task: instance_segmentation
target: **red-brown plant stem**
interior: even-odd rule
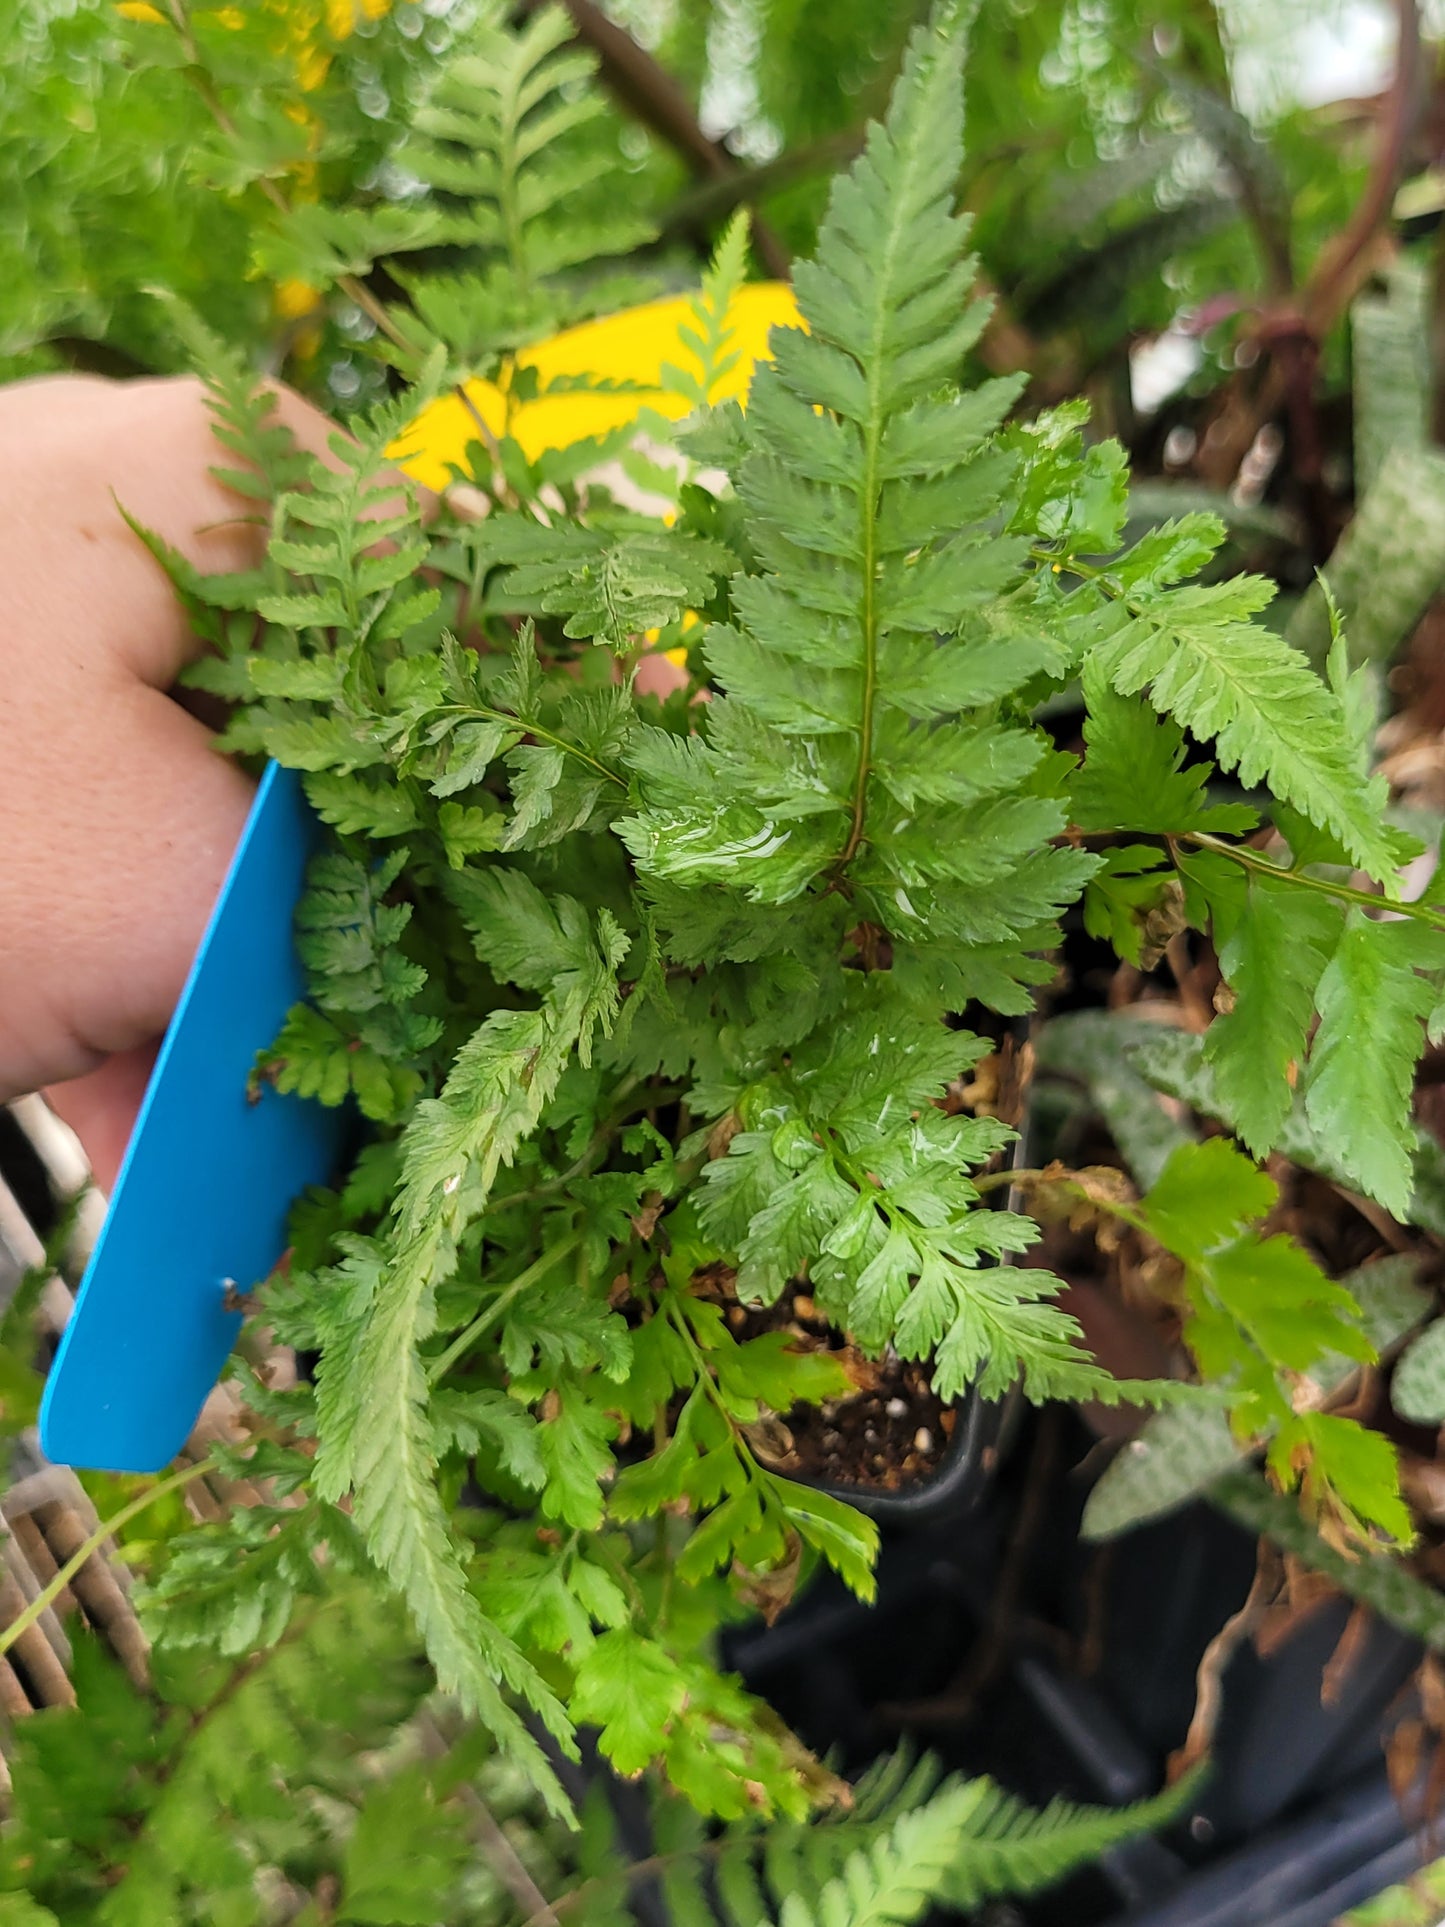
[[[1421,90],[1421,29],[1417,0],[1394,0],[1399,24],[1395,72],[1380,105],[1378,138],[1364,191],[1344,227],[1322,250],[1297,297],[1264,306],[1254,336],[1268,359],[1251,403],[1239,408],[1229,433],[1221,438],[1206,468],[1206,477],[1228,485],[1263,424],[1284,412],[1290,428],[1292,466],[1301,486],[1315,547],[1326,551],[1333,542],[1333,518],[1322,503],[1315,384],[1319,345],[1346,308],[1374,263],[1376,243],[1387,223],[1415,121]]]
[[[1370,244],[1388,219],[1420,103],[1421,29],[1417,0],[1396,0],[1398,36],[1395,72],[1380,109],[1380,133],[1365,190],[1344,228],[1321,252],[1304,290],[1300,307],[1318,340],[1351,300],[1367,262]]]
[[[747,173],[727,148],[704,133],[685,91],[676,79],[624,29],[612,22],[592,0],[561,0],[578,36],[598,57],[602,78],[616,98],[642,123],[664,140],[684,159],[695,176],[706,181],[724,181]],[[791,268],[789,253],[767,224],[755,217],[751,234],[759,259],[772,277],[786,280]],[[521,0],[520,12],[531,13],[545,0]]]

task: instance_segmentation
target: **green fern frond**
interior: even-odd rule
[[[317,1573],[311,1596],[281,1641],[241,1662],[199,1666],[190,1654],[159,1655],[153,1691],[137,1691],[93,1634],[75,1639],[73,1671],[79,1705],[49,1709],[25,1724],[8,1753],[17,1779],[0,1854],[0,1920],[45,1919],[39,1907],[23,1912],[24,1891],[50,1904],[57,1919],[106,1927],[144,1927],[206,1915],[254,1920],[258,1870],[284,1862],[295,1840],[294,1813],[314,1801],[366,1790],[354,1764],[391,1744],[416,1713],[426,1683],[401,1616],[365,1582],[331,1568]],[[310,1833],[308,1853],[333,1858],[323,1825]],[[418,1890],[429,1891],[428,1869],[419,1869]]]
[[[653,516],[626,512],[599,496],[568,522],[525,514],[493,517],[474,539],[479,566],[505,568],[503,594],[516,607],[565,617],[565,636],[600,642],[623,656],[635,650],[640,637],[653,636],[714,599],[714,584],[735,567],[735,557],[722,543],[687,525],[661,530]],[[741,210],[725,230],[678,334],[683,360],[661,364],[661,393],[698,412],[707,409],[719,385],[737,365],[737,352],[730,347],[729,309],[746,270],[748,218]],[[649,400],[634,422],[537,465],[537,477],[569,481],[613,457],[635,487],[674,510],[696,467],[684,455],[679,462],[676,424]],[[550,384],[545,392],[604,392],[609,385],[580,376]]]
[[[734,298],[743,284],[747,269],[750,217],[747,208],[740,208],[729,222],[715,248],[699,290],[691,302],[691,317],[679,336],[689,359],[685,362],[664,362],[661,371],[665,392],[685,401],[692,410],[705,410],[714,404],[718,387],[737,366],[738,352],[730,346],[729,312]]]
[[[354,1247],[341,1303],[318,1378],[317,1492],[336,1500],[351,1492],[354,1516],[374,1560],[397,1580],[443,1684],[514,1749],[557,1811],[568,1812],[565,1796],[535,1741],[501,1697],[497,1682],[524,1696],[564,1746],[573,1744],[563,1708],[519,1650],[485,1618],[471,1590],[436,1487],[436,1443],[427,1410],[428,1380],[418,1349],[436,1327],[435,1294],[456,1268],[458,1240],[489,1197],[498,1171],[533,1129],[574,1052],[587,1062],[595,1030],[609,1026],[617,1006],[615,971],[625,944],[604,914],[596,938],[584,919],[568,930],[547,995],[537,1010],[493,1013],[458,1054],[442,1095],[419,1106],[403,1138],[402,1182],[389,1235],[379,1248]]]
[[[596,58],[573,41],[573,26],[562,6],[548,5],[533,10],[519,27],[507,25],[507,9],[490,0],[462,50],[448,63],[414,120],[413,137],[402,150],[400,162],[458,210],[446,218],[448,239],[471,252],[473,265],[466,276],[407,274],[403,279],[419,316],[468,371],[586,311],[588,299],[566,290],[564,276],[585,264],[625,253],[650,236],[649,223],[624,213],[578,220],[570,210],[584,188],[597,200],[598,160],[592,148],[569,154],[570,139],[607,111],[595,80]]]
[[[663,532],[649,519],[612,512],[599,527],[576,523],[552,529],[524,517],[500,518],[484,537],[485,553],[509,569],[505,592],[526,608],[565,615],[564,633],[570,638],[594,640],[622,655],[635,647],[638,635],[677,620],[688,607],[711,600],[714,581],[732,567],[733,558],[721,545],[689,532]]]
[[[986,1782],[980,1802],[968,1814],[965,1838],[941,1886],[940,1897],[951,1906],[969,1907],[992,1895],[1027,1895],[1052,1885],[1077,1866],[1088,1864],[1122,1842],[1163,1827],[1185,1812],[1198,1791],[1199,1775],[1193,1775],[1156,1797],[1119,1809],[1087,1808],[1056,1800],[1041,1810],[1033,1810]]]
[[[672,1804],[657,1810],[657,1851],[648,1869],[658,1868],[678,1927],[902,1927],[935,1907],[967,1909],[995,1896],[1023,1896],[1043,1889],[1122,1842],[1166,1825],[1184,1811],[1197,1792],[1197,1774],[1150,1800],[1120,1809],[1087,1808],[1056,1800],[1043,1810],[1031,1809],[986,1779],[940,1778],[937,1761],[902,1750],[877,1762],[857,1788],[851,1812],[808,1824],[740,1825],[709,1842],[698,1832],[696,1821]],[[586,1898],[606,1896],[623,1869],[588,1883]]]
[[[1112,637],[1096,646],[1091,659],[1117,692],[1130,694],[1147,688],[1150,702],[1204,741],[1214,741],[1220,762],[1249,787],[1265,778],[1274,794],[1321,828],[1337,836],[1355,862],[1377,879],[1392,879],[1398,858],[1396,842],[1381,818],[1378,799],[1354,765],[1340,702],[1297,650],[1252,620],[1273,596],[1270,584],[1243,576],[1224,584],[1175,588],[1135,604]]]
[[[286,424],[276,419],[277,401],[273,388],[257,382],[255,372],[236,348],[221,339],[191,307],[169,290],[154,291],[208,390],[215,438],[245,466],[213,468],[212,473],[237,494],[267,503],[303,480],[310,464]]]
[[[779,1917],[780,1927],[892,1927],[917,1920],[947,1884],[983,1793],[980,1783],[963,1782],[942,1788],[923,1808],[900,1815],[884,1838],[867,1851],[850,1856],[839,1875],[822,1888],[814,1905],[800,1892],[785,1897]]]
[[[741,219],[725,235],[667,382],[697,413],[678,439],[686,460],[727,476],[716,496],[685,469],[670,529],[620,511],[593,473],[600,444],[538,462],[481,428],[476,490],[420,508],[387,467],[387,452],[441,382],[482,367],[521,403],[537,383],[501,360],[584,306],[607,228],[580,220],[596,110],[591,71],[557,7],[515,11],[487,0],[474,34],[421,104],[405,159],[420,185],[412,210],[315,205],[286,231],[330,275],[445,231],[445,273],[405,275],[414,308],[390,317],[409,343],[436,340],[424,378],[280,489],[265,582],[184,585],[222,649],[212,685],[243,702],[225,742],[299,768],[333,839],[298,922],[311,991],[261,1070],[282,1088],[362,1107],[376,1134],[351,1180],[306,1201],[278,1315],[322,1363],[289,1417],[316,1437],[312,1524],[342,1513],[419,1626],[442,1682],[561,1803],[524,1707],[567,1748],[581,1719],[623,1772],[657,1770],[713,1818],[803,1812],[828,1779],[700,1649],[730,1598],[782,1600],[816,1553],[868,1597],[877,1535],[839,1500],[782,1475],[762,1456],[768,1416],[841,1394],[837,1358],[737,1324],[804,1281],[820,1317],[870,1350],[921,1362],[937,1393],[1141,1399],[1090,1360],[1050,1273],[1012,1265],[1038,1236],[1030,1220],[983,1204],[1012,1136],[978,1077],[1000,1026],[956,1027],[970,1000],[1020,1014],[1052,972],[1061,916],[1093,881],[1086,917],[1139,959],[1142,915],[1162,910],[1212,928],[1237,1000],[1210,1048],[1217,1080],[1258,1148],[1305,1118],[1394,1200],[1407,1174],[1406,1080],[1445,968],[1411,923],[1344,922],[1341,863],[1385,875],[1404,850],[1365,766],[1366,709],[1337,666],[1326,684],[1256,623],[1256,586],[1188,587],[1221,538],[1213,517],[1190,515],[1124,548],[1130,497],[1123,449],[1086,442],[1080,405],[1008,424],[1019,382],[973,379],[986,312],[958,212],[967,0],[944,0],[911,40],[891,109],[833,195],[814,259],[796,273],[803,327],[778,331],[745,406],[706,407],[728,371],[727,309],[746,260]],[[907,1920],[961,1867],[976,1887],[1031,1876],[1029,1825],[996,1795],[919,1775],[869,1793],[867,1826],[779,1833],[720,1851],[718,1884],[743,1919]],[[1192,1328],[1204,1361],[1255,1344],[1239,1405],[1265,1402],[1354,1316],[1347,1297],[1244,1213],[1206,1249],[1173,1243],[1202,1280]],[[1214,737],[1216,765],[1270,785],[1292,870],[1229,840],[1254,828],[1254,803],[1214,801],[1184,733]],[[672,647],[689,608],[707,623],[689,658],[712,688],[648,698],[606,655]],[[251,1624],[269,1636],[295,1601],[304,1547],[279,1538],[250,1595]],[[1082,771],[1034,723],[1038,701],[1079,675],[1089,713]],[[1377,1447],[1290,1410],[1356,1493],[1382,1489]],[[1116,1822],[1055,1812],[1035,1843],[1044,1870]],[[1203,1218],[1221,1164],[1258,1204],[1255,1169],[1226,1146],[1201,1154],[1189,1209]],[[244,460],[268,453],[230,373],[217,399]],[[1384,1063],[1345,1048],[1372,993],[1385,998]],[[463,1521],[450,1507],[465,1477],[508,1501]],[[1289,1095],[1317,1003],[1324,1010],[1298,1109]],[[1099,856],[1090,840],[1120,833],[1151,840]],[[1292,922],[1286,892],[1305,888],[1321,907]],[[696,1857],[697,1824],[677,1821],[678,1855]],[[679,1909],[707,1885],[678,1870]]]
[[[1057,804],[1044,797],[1009,823],[994,799],[1028,780],[1042,753],[1029,733],[994,726],[934,732],[933,720],[998,702],[1042,666],[1048,648],[993,636],[979,613],[1024,555],[994,528],[1009,470],[983,446],[1017,393],[1017,382],[992,382],[964,396],[945,390],[985,322],[985,304],[968,299],[974,270],[951,199],[961,157],[961,74],[967,10],[947,9],[915,36],[886,126],[873,128],[865,154],[836,188],[814,262],[800,265],[794,281],[807,330],[775,332],[776,364],[757,373],[746,417],[734,423],[745,537],[761,567],[732,583],[733,622],[709,630],[705,656],[718,689],[707,734],[675,781],[662,743],[642,738],[634,759],[643,806],[627,833],[642,872],[694,888],[725,870],[731,891],[778,906],[846,875],[864,910],[905,940],[929,922],[969,941],[969,897],[990,879],[973,856],[988,833],[1002,869],[1023,862],[1063,823]],[[1061,851],[1043,860],[1057,878],[1055,905],[1076,890],[1089,861]],[[777,745],[761,795],[753,755],[739,745]],[[996,935],[1017,934],[1005,904]],[[915,811],[928,798],[927,835]]]
[[[1030,953],[1099,861],[1053,844],[1065,814],[1042,738],[1013,719],[1009,701],[1030,678],[1063,659],[1057,646],[998,611],[1000,592],[1025,572],[1027,543],[1003,534],[1013,464],[991,444],[1019,385],[1005,379],[960,392],[955,379],[986,318],[953,195],[962,155],[962,67],[969,8],[945,6],[913,38],[888,118],[835,189],[814,260],[795,272],[804,330],[774,331],[775,362],[756,374],[746,414],[723,412],[751,568],[729,584],[732,620],[709,628],[704,654],[718,693],[697,736],[638,730],[629,748],[640,808],[620,825],[676,955],[697,958],[699,926],[736,945],[773,924],[789,949],[831,898],[889,933],[894,971],[823,986],[814,1042],[796,1018],[786,1076],[747,1069],[742,1131],[706,1173],[702,1220],[722,1247],[739,1252],[741,1292],[770,1301],[805,1264],[830,1315],[871,1344],[929,1358],[945,1397],[975,1377],[999,1391],[1020,1373],[1037,1397],[1105,1381],[1080,1351],[1047,1274],[981,1267],[1032,1242],[1028,1221],[982,1210],[961,1169],[992,1157],[1009,1135],[987,1121],[946,1120],[931,1106],[967,1056],[969,1040],[942,1030],[941,952],[956,983],[973,952],[1008,1004],[1037,972]],[[703,1108],[730,1101],[705,1089]]]

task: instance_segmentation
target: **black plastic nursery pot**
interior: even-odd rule
[[[743,1628],[728,1636],[726,1658],[815,1747],[856,1771],[904,1738],[964,1773],[987,1773],[1026,1800],[1124,1804],[1156,1792],[1193,1713],[1197,1667],[1209,1641],[1243,1601],[1254,1572],[1256,1541],[1202,1502],[1101,1549],[1081,1543],[1076,1532],[1088,1481],[1078,1473],[1093,1440],[1074,1416],[1058,1411],[1027,1417],[988,1494],[966,1514],[885,1530],[876,1606],[865,1608],[825,1575],[770,1628]],[[1325,1700],[1321,1685],[1350,1615],[1350,1602],[1334,1598],[1303,1617],[1265,1659],[1246,1643],[1228,1666],[1211,1770],[1189,1811],[1165,1834],[1120,1846],[1052,1891],[986,1916],[1031,1927],[1328,1927],[1341,1911],[1409,1874],[1426,1851],[1415,1822],[1390,1795],[1381,1742],[1409,1706],[1408,1683],[1421,1655],[1416,1642],[1373,1620]]]
[[[864,1383],[860,1389],[817,1407],[800,1407],[750,1430],[753,1449],[764,1464],[792,1479],[837,1498],[881,1524],[903,1527],[963,1518],[982,1501],[999,1462],[1009,1403],[982,1399],[971,1386],[946,1405],[932,1391],[925,1366],[888,1358],[876,1368],[844,1346],[842,1352]],[[806,1295],[789,1293],[759,1319],[761,1330],[791,1329],[806,1343],[841,1345],[841,1335],[813,1316]],[[838,1476],[836,1466],[858,1464],[864,1477]],[[799,1303],[808,1308],[804,1324],[794,1309]],[[739,1329],[752,1336],[751,1317]]]
[[[997,1465],[1008,1408],[1004,1402],[983,1400],[971,1387],[949,1409],[954,1423],[945,1450],[935,1470],[929,1476],[894,1490],[834,1482],[808,1481],[881,1524],[906,1528],[962,1520],[982,1502]]]

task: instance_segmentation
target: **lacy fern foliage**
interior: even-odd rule
[[[935,1762],[885,1757],[858,1783],[851,1812],[764,1826],[752,1815],[710,1835],[683,1804],[651,1784],[623,1825],[604,1776],[591,1775],[576,1833],[557,1825],[487,1736],[426,1695],[427,1675],[400,1624],[352,1577],[324,1585],[282,1643],[240,1663],[173,1654],[150,1694],[137,1690],[88,1634],[76,1646],[77,1704],[25,1720],[14,1744],[16,1787],[0,1852],[0,1918],[16,1927],[186,1927],[221,1918],[243,1927],[264,1927],[284,1907],[293,1917],[377,1924],[445,1920],[461,1927],[522,1927],[539,1912],[609,1927],[630,1921],[629,1894],[643,1878],[660,1879],[676,1927],[768,1927],[773,1921],[912,1922],[935,1905],[957,1906],[1050,1884],[1106,1846],[1172,1820],[1189,1788],[1123,1810],[1025,1809],[985,1781],[941,1777]],[[639,1818],[655,1845],[645,1858],[638,1853]]]
[[[1015,1264],[1036,1239],[1029,1219],[989,1203],[1014,1133],[975,1096],[1001,1024],[1030,1010],[1074,907],[1136,964],[1189,922],[1214,933],[1235,1000],[1205,1047],[1256,1154],[1287,1126],[1303,1056],[1304,1107],[1350,1181],[1394,1207],[1409,1167],[1408,1079],[1445,978],[1441,913],[1428,903],[1387,924],[1371,913],[1409,852],[1365,763],[1362,691],[1337,650],[1327,681],[1262,624],[1259,583],[1195,584],[1223,531],[1194,515],[1123,547],[1128,473],[1115,444],[1086,444],[1078,405],[1016,420],[1017,380],[975,380],[971,356],[987,317],[958,213],[967,6],[945,0],[912,38],[890,110],[834,191],[813,259],[795,272],[801,327],[778,330],[746,403],[709,406],[729,356],[725,317],[745,246],[735,223],[695,304],[687,360],[666,377],[695,410],[672,450],[658,421],[537,463],[479,422],[465,489],[423,504],[387,463],[419,408],[582,300],[582,250],[560,240],[568,140],[593,108],[555,10],[510,28],[489,8],[403,152],[429,189],[416,233],[448,221],[461,263],[445,285],[399,274],[390,358],[417,379],[322,461],[297,466],[235,363],[200,342],[245,492],[271,519],[269,558],[256,576],[206,583],[164,554],[215,653],[197,678],[239,703],[228,745],[299,768],[332,840],[298,915],[311,992],[256,1075],[330,1103],[355,1100],[372,1132],[351,1173],[298,1208],[290,1272],[267,1297],[273,1329],[321,1364],[284,1413],[318,1537],[369,1557],[405,1600],[445,1688],[496,1734],[559,1811],[563,1795],[536,1728],[568,1755],[583,1721],[622,1773],[658,1766],[702,1813],[801,1815],[837,1785],[710,1656],[711,1635],[740,1608],[777,1610],[821,1561],[867,1598],[877,1531],[787,1456],[788,1416],[845,1396],[858,1353],[923,1361],[940,1395],[1164,1399],[1179,1388],[1120,1386],[1089,1357],[1050,1272]],[[1183,1164],[1166,1168],[1140,1219],[1188,1271],[1199,1356],[1230,1382],[1236,1409],[1278,1421],[1279,1470],[1366,1523],[1399,1526],[1390,1472],[1289,1407],[1289,1379],[1326,1347],[1364,1358],[1350,1295],[1256,1225],[1271,1200],[1247,1159],[1229,1148],[1227,1222]],[[922,1833],[869,1849],[817,1917],[909,1918],[932,1847]],[[1077,677],[1088,708],[1082,765],[1034,720],[1040,702]],[[619,503],[595,465],[605,455],[665,494],[670,525]],[[840,1344],[802,1340],[768,1308],[803,1286]],[[638,665],[681,645],[690,669],[667,698],[643,694]],[[255,1624],[274,1625],[285,1589],[276,1574]],[[1349,1048],[1368,1008],[1380,1054]]]

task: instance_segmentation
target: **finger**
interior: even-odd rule
[[[642,657],[637,667],[635,687],[643,694],[654,694],[664,699],[687,684],[688,678],[686,668],[671,662],[665,654],[649,654]]]
[[[47,791],[46,810],[11,844],[1,894],[16,916],[6,935],[6,997],[0,1011],[0,1059],[7,1083],[16,1091],[92,1070],[101,1055],[132,1049],[161,1034],[178,998],[249,809],[253,788],[244,773],[216,752],[209,731],[159,693],[125,680],[84,704],[62,704],[38,725],[68,779]]]
[[[0,473],[26,474],[2,548],[24,562],[14,620],[53,633],[60,612],[67,646],[92,664],[104,657],[119,659],[152,687],[167,688],[200,647],[162,571],[127,523],[121,508],[208,574],[254,567],[264,546],[264,530],[251,505],[208,472],[215,464],[236,466],[236,459],[215,440],[203,388],[196,381],[77,382],[67,378],[22,384],[0,399]],[[333,424],[297,396],[277,391],[277,416],[307,449],[326,460]]]
[[[106,1193],[113,1189],[156,1058],[157,1046],[153,1044],[110,1056],[95,1072],[47,1089],[44,1094],[54,1111],[78,1136],[96,1182]]]

